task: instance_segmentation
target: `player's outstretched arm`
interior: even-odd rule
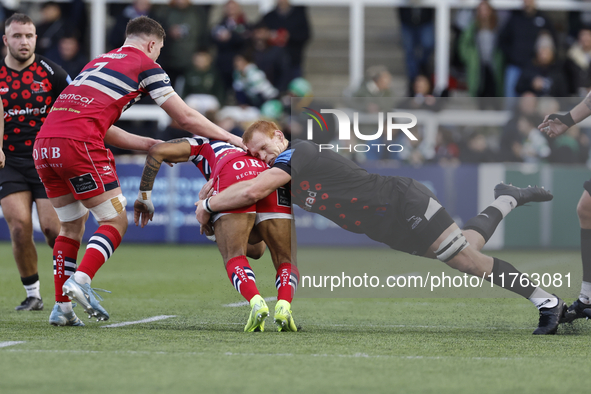
[[[106,143],[122,149],[143,151],[147,151],[155,144],[156,144],[162,141],[146,137],[139,136],[128,132],[116,126],[112,126],[107,130],[104,141]]]
[[[161,106],[180,126],[183,129],[194,134],[209,138],[228,142],[245,150],[247,150],[246,146],[243,144],[242,139],[228,132],[210,121],[204,116],[197,111],[189,107],[178,95],[174,95],[165,101]]]
[[[554,114],[547,115],[542,123],[538,126],[539,130],[546,133],[550,137],[556,137],[562,134],[572,126],[580,122],[591,115],[591,91],[583,100],[568,113],[564,115]]]
[[[155,179],[163,162],[173,163],[184,162],[189,160],[191,152],[191,146],[188,140],[184,139],[178,139],[160,143],[154,145],[149,149],[142,175],[138,197],[134,204],[134,222],[136,226],[139,225],[143,228],[153,218],[154,208],[151,198],[151,194]]]
[[[278,188],[286,184],[291,181],[291,175],[284,171],[278,168],[273,168],[264,171],[253,180],[239,182],[229,187],[220,193],[205,200],[196,203],[197,207],[196,214],[197,219],[202,225],[208,222],[210,214],[212,212],[216,212],[225,211],[251,205],[255,203],[259,200],[267,196]],[[209,212],[205,209],[204,204],[207,200],[207,205],[211,212]]]

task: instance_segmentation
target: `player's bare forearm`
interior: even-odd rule
[[[212,139],[216,139],[228,142],[247,150],[240,138],[228,132],[217,125],[210,121],[204,116],[190,107],[177,95],[175,95],[164,102],[161,107],[179,124],[181,128],[198,135]]]
[[[191,146],[188,140],[184,138],[180,138],[169,141],[156,144],[149,148],[141,179],[140,190],[145,191],[152,190],[155,179],[163,162],[172,163],[186,162],[189,160],[191,152]]]
[[[142,151],[148,151],[150,147],[159,142],[159,141],[151,138],[139,136],[128,132],[116,126],[111,126],[107,131],[104,141],[106,143],[122,149]]]
[[[291,176],[283,170],[277,168],[273,168],[263,172],[253,180],[239,182],[229,187],[220,193],[212,197],[209,201],[211,209],[216,212],[239,208],[251,205],[255,203],[259,200],[267,196],[278,188],[286,184],[291,180]]]
[[[162,162],[157,160],[149,154],[146,158],[146,161],[144,167],[140,184],[140,191],[151,191],[153,188],[154,182],[157,175],[161,166]]]

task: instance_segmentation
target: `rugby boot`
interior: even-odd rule
[[[269,309],[265,301],[261,296],[257,294],[250,300],[250,304],[252,308],[247,323],[244,328],[244,332],[264,331],[264,326],[265,320],[269,313]]]
[[[42,300],[41,298],[31,297],[27,297],[19,306],[15,307],[16,312],[17,311],[39,311],[43,310],[44,305]]]
[[[564,315],[563,322],[570,323],[576,319],[583,318],[591,318],[591,305],[583,303],[579,298],[573,304],[569,306]]]
[[[83,322],[77,317],[73,310],[71,312],[65,313],[62,310],[59,304],[56,303],[50,315],[49,320],[49,324],[56,326],[85,326]]]
[[[276,325],[279,332],[283,331],[290,332],[297,332],[297,327],[293,319],[292,314],[291,307],[290,303],[285,300],[279,300],[275,307],[274,321]]]
[[[494,195],[495,199],[501,196],[505,195],[513,197],[517,202],[517,207],[518,207],[530,202],[543,202],[553,200],[553,195],[542,187],[534,186],[529,186],[526,188],[520,188],[510,184],[500,183],[494,187]]]
[[[68,296],[69,299],[75,301],[81,305],[86,313],[91,317],[96,317],[97,321],[102,320],[104,321],[109,319],[109,315],[105,309],[100,304],[97,298],[101,301],[103,300],[96,292],[95,290],[111,293],[110,291],[99,289],[92,289],[89,284],[80,284],[74,280],[73,274],[64,284],[62,288],[64,295]]]
[[[539,309],[539,322],[538,327],[533,333],[533,335],[552,335],[556,334],[558,327],[559,323],[563,322],[563,317],[566,310],[566,305],[561,299],[557,297],[558,305],[552,308],[543,308]]]

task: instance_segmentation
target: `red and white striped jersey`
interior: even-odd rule
[[[202,173],[206,180],[210,179],[220,161],[228,155],[241,154],[246,154],[243,150],[235,146],[224,141],[216,140],[210,140],[204,137],[198,136],[186,138],[191,145],[191,156],[189,157],[189,161],[193,162]]]
[[[89,62],[81,72],[73,81],[57,98],[37,138],[59,137],[83,141],[103,141],[107,131],[126,109],[139,100],[147,93],[160,105],[175,94],[168,76],[162,68],[139,49],[131,46],[124,46],[100,56]]]

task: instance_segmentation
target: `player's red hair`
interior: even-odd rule
[[[275,130],[279,130],[278,126],[273,122],[264,120],[260,120],[255,122],[248,127],[244,133],[242,137],[244,144],[250,142],[253,136],[254,132],[260,132],[266,135],[271,138],[273,138]]]

